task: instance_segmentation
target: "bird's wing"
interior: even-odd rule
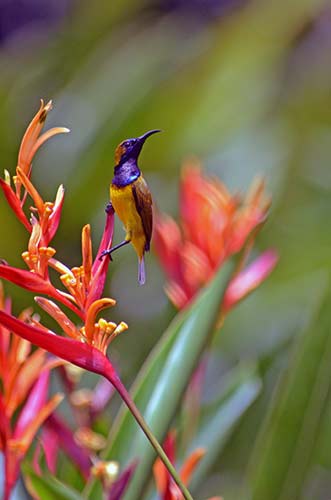
[[[146,239],[145,250],[149,252],[150,246],[150,242],[152,234],[153,217],[152,210],[152,199],[150,191],[148,186],[146,182],[141,175],[132,185],[132,190],[135,202],[136,208],[139,214],[141,219],[144,232]]]

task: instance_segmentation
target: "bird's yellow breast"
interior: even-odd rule
[[[126,231],[126,239],[131,241],[137,252],[140,257],[143,255],[146,241],[141,219],[136,207],[135,199],[134,198],[131,185],[121,187],[111,184],[110,189],[110,199],[114,209],[123,224]]]

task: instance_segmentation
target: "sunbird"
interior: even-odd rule
[[[144,284],[146,280],[144,257],[145,252],[150,251],[150,244],[153,226],[152,203],[152,198],[151,193],[137,163],[139,155],[146,140],[151,135],[162,131],[160,130],[151,130],[139,137],[125,140],[118,145],[115,151],[115,160],[114,175],[110,187],[110,202],[115,212],[123,223],[126,233],[125,240],[108,250],[104,251],[101,256],[109,255],[110,259],[112,253],[119,248],[129,243],[132,244],[138,256],[138,281],[140,285]]]

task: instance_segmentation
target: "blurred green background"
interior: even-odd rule
[[[34,163],[33,177],[45,199],[52,200],[60,182],[67,188],[61,227],[54,242],[59,259],[73,266],[80,262],[80,228],[90,221],[96,245],[101,235],[113,165],[113,152],[119,141],[159,127],[164,132],[152,138],[145,146],[140,162],[159,208],[176,215],[179,175],[182,161],[193,155],[200,158],[209,172],[215,173],[233,190],[245,191],[256,175],[264,175],[273,201],[269,221],[258,238],[257,252],[274,246],[280,253],[280,264],[264,285],[232,313],[215,341],[208,377],[214,387],[230,369],[241,364],[256,364],[263,382],[261,395],[229,437],[209,480],[199,485],[197,499],[219,491],[228,500],[243,498],[258,480],[256,470],[263,459],[263,439],[254,443],[270,409],[274,387],[291,362],[293,341],[311,320],[322,295],[331,259],[330,215],[331,211],[331,4],[326,0],[229,0],[69,1],[16,0],[11,2],[0,1],[0,110],[1,166],[14,173],[20,140],[27,124],[38,108],[40,98],[53,99],[54,107],[45,126],[68,126],[72,134],[55,138],[39,152]],[[136,256],[130,247],[116,254],[110,271],[109,294],[118,300],[118,306],[112,312],[114,320],[125,320],[131,328],[111,345],[111,357],[128,385],[174,313],[163,291],[164,277],[153,254],[147,257],[147,285],[139,288],[136,277]],[[300,484],[295,495],[279,485],[271,467],[268,488],[275,493],[253,495],[256,500],[289,499],[330,499],[331,475],[329,381],[327,374],[323,385],[317,384],[319,399],[317,432],[302,435],[297,443],[313,442],[309,449],[309,459],[296,449],[284,477],[291,483],[293,474]],[[1,197],[0,208],[2,233],[0,247],[1,257],[16,265],[21,265],[20,253],[27,248],[26,234]],[[15,311],[33,302],[31,296],[9,286],[15,301]],[[116,221],[115,242],[120,241],[123,235],[121,224]],[[307,420],[317,407],[307,398]],[[291,439],[292,430],[285,419],[284,440]],[[294,460],[305,462],[305,467],[293,470]],[[300,390],[305,381],[299,378],[294,391]]]

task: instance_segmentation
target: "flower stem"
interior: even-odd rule
[[[180,490],[185,500],[193,500],[193,498],[188,490],[182,481],[174,467],[168,458],[166,454],[144,419],[125,387],[118,376],[113,374],[109,377],[107,373],[107,378],[114,386],[141,428],[165,466]]]

